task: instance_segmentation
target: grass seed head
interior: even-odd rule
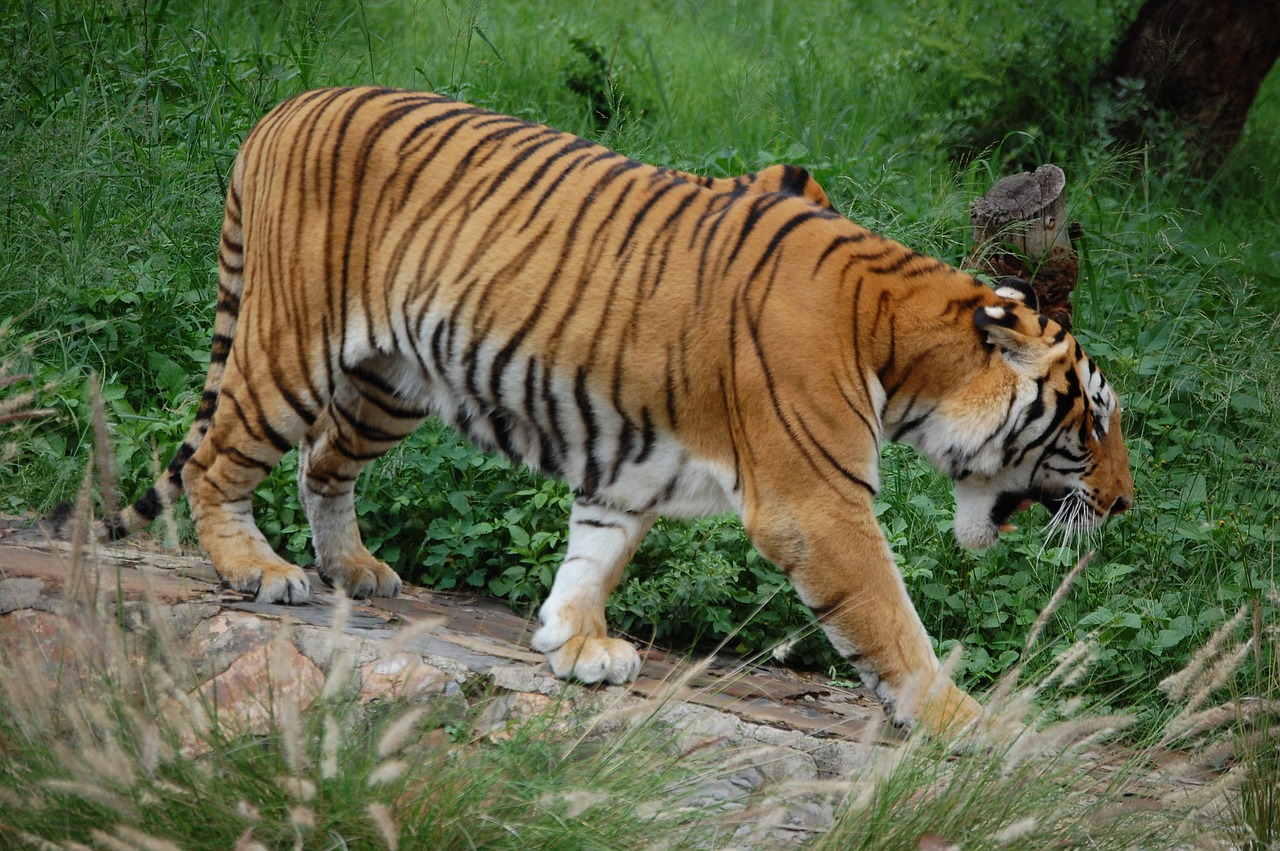
[[[405,762],[397,760],[389,760],[381,763],[370,773],[367,782],[368,787],[394,783],[404,775],[409,766]]]
[[[400,752],[409,739],[416,731],[426,711],[426,707],[417,707],[402,714],[387,726],[379,740],[377,748],[378,757],[384,760]]]
[[[1192,688],[1218,655],[1222,646],[1248,614],[1250,606],[1244,605],[1237,610],[1235,615],[1217,628],[1206,643],[1193,656],[1185,667],[1161,681],[1157,687],[1173,702],[1178,702]]]
[[[381,836],[389,851],[398,851],[400,830],[393,819],[387,806],[379,802],[370,802],[367,809],[371,820]]]
[[[321,777],[326,780],[335,778],[338,774],[338,755],[341,743],[341,728],[332,713],[326,713],[324,720],[321,741]]]

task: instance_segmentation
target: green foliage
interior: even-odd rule
[[[1078,4],[1047,5],[1030,0],[1013,0],[996,16],[982,3],[913,0],[903,5],[903,14],[922,37],[907,41],[898,58],[903,71],[928,76],[936,81],[932,94],[944,108],[921,113],[922,143],[932,149],[942,149],[954,156],[970,156],[1000,146],[1003,167],[1015,170],[1031,169],[1066,153],[1062,146],[1074,142],[1102,83],[1096,80],[1109,58],[1111,40],[1119,33],[1120,18],[1108,3],[1084,15]]]
[[[920,250],[955,262],[965,254],[966,204],[1014,167],[1053,159],[1067,170],[1070,214],[1086,231],[1076,309],[1078,335],[1121,392],[1139,499],[1091,543],[1100,554],[1052,619],[1041,660],[1091,634],[1103,643],[1090,690],[1137,693],[1154,709],[1153,684],[1180,664],[1224,610],[1273,588],[1280,486],[1273,441],[1280,430],[1280,263],[1275,252],[1280,150],[1272,131],[1280,108],[1280,82],[1267,82],[1237,153],[1211,181],[1181,170],[1176,129],[1142,111],[1140,92],[1098,83],[1108,45],[1126,20],[1104,3],[1054,7],[1009,0],[997,9],[932,0],[847,6],[817,0],[761,6],[722,3],[570,4],[558,1],[345,4],[323,0],[133,4],[96,0],[66,4],[12,3],[0,7],[0,140],[4,214],[0,218],[0,316],[13,317],[1,354],[39,385],[59,380],[37,403],[60,410],[56,420],[26,425],[1,465],[0,510],[37,513],[75,492],[88,452],[87,372],[101,376],[125,492],[135,496],[169,458],[193,414],[208,356],[216,244],[227,173],[242,135],[275,102],[308,86],[368,82],[424,87],[601,139],[636,158],[710,174],[740,173],[785,160],[810,167],[849,216]],[[495,595],[528,612],[543,598],[564,545],[568,496],[563,487],[477,451],[432,423],[364,475],[357,507],[368,545],[412,581]],[[930,633],[969,647],[966,678],[986,684],[1023,655],[1024,633],[1079,553],[1043,543],[1039,508],[992,553],[966,554],[951,540],[951,489],[908,450],[888,448],[878,511]],[[751,550],[735,520],[716,518],[691,524],[659,523],[611,603],[612,622],[645,641],[721,643],[749,655],[796,638],[792,660],[825,667],[836,663],[782,577]],[[273,544],[302,564],[312,559],[291,456],[258,492],[257,516]],[[1109,129],[1135,118],[1149,122],[1146,150],[1116,151]]]
[[[569,40],[573,54],[565,72],[565,87],[583,99],[590,112],[595,133],[600,134],[607,130],[621,117],[634,109],[631,99],[621,87],[616,70],[606,55],[604,47],[585,38],[573,36]]]

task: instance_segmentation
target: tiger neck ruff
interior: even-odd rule
[[[1127,507],[1133,492],[1115,395],[1070,335],[1037,313],[1025,285],[1010,280],[995,289],[839,217],[807,172],[783,165],[734,179],[709,179],[635,162],[581,138],[429,94],[372,88],[309,91],[278,106],[247,137],[233,168],[222,231],[212,359],[195,422],[164,476],[133,506],[103,521],[101,535],[117,538],[148,524],[165,500],[187,493],[201,542],[224,582],[263,601],[300,604],[310,597],[308,576],[272,552],[251,515],[251,492],[290,447],[300,448],[299,488],[312,530],[321,578],[356,597],[397,595],[401,579],[362,545],[352,493],[360,470],[434,414],[477,443],[567,482],[574,491],[568,547],[532,640],[559,676],[618,683],[636,678],[642,662],[633,645],[607,636],[604,606],[635,549],[656,518],[737,511],[755,546],[785,572],[830,638],[899,720],[938,732],[958,730],[979,715],[979,705],[944,678],[873,513],[879,449],[885,439],[910,443],[956,482],[958,539],[967,546],[989,546],[1015,509],[1040,500],[1082,530]]]

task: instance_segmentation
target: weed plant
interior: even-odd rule
[[[1275,250],[1280,199],[1280,79],[1265,84],[1238,150],[1216,176],[1189,177],[1175,127],[1148,117],[1146,149],[1115,149],[1108,130],[1139,113],[1140,90],[1101,83],[1096,73],[1135,4],[1068,4],[1045,20],[1035,4],[943,2],[835,4],[819,0],[766,4],[436,0],[146,3],[25,1],[0,5],[0,245],[0,315],[10,320],[3,350],[36,387],[57,380],[35,403],[59,416],[26,424],[18,448],[0,459],[0,511],[37,514],[76,492],[90,451],[90,403],[84,377],[99,374],[124,493],[137,494],[176,448],[197,405],[212,324],[216,240],[228,171],[241,138],[273,103],[310,86],[367,82],[428,88],[589,136],[647,161],[723,176],[786,160],[809,167],[851,219],[954,263],[965,255],[967,203],[1012,169],[1053,160],[1067,170],[1069,215],[1085,229],[1075,331],[1122,393],[1137,488],[1137,504],[1089,543],[1099,554],[1047,626],[1032,665],[1044,665],[1088,635],[1097,637],[1097,663],[1075,689],[1105,702],[1142,707],[1153,730],[1167,711],[1157,688],[1242,600],[1254,600],[1272,618],[1280,487],[1274,444],[1280,429],[1280,266]],[[451,432],[430,423],[365,475],[357,505],[368,543],[411,581],[494,594],[527,612],[543,597],[566,539],[564,488],[472,449]],[[1078,551],[1044,539],[1042,509],[990,554],[966,554],[952,542],[950,489],[909,450],[889,446],[884,455],[884,494],[877,508],[930,633],[968,648],[960,679],[982,688],[1025,657],[1024,636]],[[791,636],[797,664],[836,666],[782,577],[755,554],[733,520],[658,524],[611,604],[611,621],[643,638],[687,646],[734,636],[732,648],[752,654]],[[290,456],[257,494],[256,512],[271,541],[292,560],[309,563],[309,541]]]

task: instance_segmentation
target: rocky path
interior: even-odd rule
[[[712,800],[741,798],[773,782],[843,778],[892,730],[882,726],[879,705],[867,692],[834,687],[825,678],[770,666],[745,667],[731,659],[689,660],[647,647],[640,679],[626,687],[584,687],[555,680],[542,657],[526,646],[534,625],[499,602],[463,594],[446,594],[408,586],[401,597],[346,606],[312,573],[313,601],[301,607],[263,604],[221,587],[211,565],[203,558],[166,552],[144,542],[90,548],[83,558],[73,558],[69,544],[52,542],[26,521],[0,516],[0,654],[8,642],[30,638],[54,641],[60,607],[67,594],[91,592],[101,605],[113,607],[123,597],[127,625],[139,630],[157,616],[191,662],[198,688],[219,704],[219,715],[250,727],[265,722],[269,710],[260,703],[269,643],[288,623],[290,680],[303,706],[320,691],[333,650],[334,617],[346,619],[342,628],[358,670],[362,702],[401,695],[427,700],[483,684],[492,696],[481,717],[481,732],[496,736],[522,716],[545,710],[553,701],[586,711],[662,699],[662,717],[678,728],[683,745],[754,753],[750,762],[701,791]],[[802,838],[831,824],[831,805],[811,799],[794,802],[778,837]]]

